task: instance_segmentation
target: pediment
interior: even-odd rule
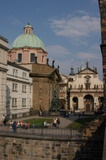
[[[79,72],[78,74],[81,74],[79,75],[84,74],[97,74],[95,71],[88,68],[86,69],[85,69]]]
[[[49,78],[50,76],[53,80],[54,79],[58,81],[61,81],[61,77],[59,71],[56,69],[55,69],[49,74]]]

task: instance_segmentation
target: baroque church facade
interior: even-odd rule
[[[86,64],[86,67],[84,68],[81,66],[76,74],[74,73],[74,69],[75,68],[71,67],[71,72],[69,76],[62,76],[63,82],[60,83],[60,98],[61,104],[63,109],[67,109],[73,111],[78,110],[82,112],[92,112],[96,111],[102,106],[103,100],[103,83],[100,79],[99,81],[97,70],[95,67],[92,70],[89,66],[88,61]]]

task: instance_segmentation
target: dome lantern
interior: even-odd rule
[[[24,28],[24,33],[27,34],[33,34],[33,28],[30,24],[29,22]]]

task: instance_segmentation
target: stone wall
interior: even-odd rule
[[[46,140],[28,139],[18,138],[14,137],[8,138],[10,137],[0,137],[0,160],[48,160],[60,160],[58,159],[67,160],[72,160],[75,155],[75,153],[77,149],[80,144],[78,143],[68,141],[64,141]]]
[[[100,118],[93,121],[88,125],[91,125],[85,128],[89,130],[86,130],[86,134],[85,136],[85,132],[82,131],[82,136],[77,138],[68,136],[66,137],[58,137],[54,136],[50,137],[49,135],[41,135],[43,136],[38,135],[38,137],[33,131],[33,134],[30,134],[30,129],[29,132],[24,132],[27,130],[22,130],[21,132],[17,132],[17,134],[15,134],[11,132],[8,131],[10,130],[5,130],[5,133],[1,128],[0,135],[0,160],[102,160],[103,150],[104,150],[103,146],[104,142],[104,134],[105,126],[106,122],[105,115]],[[95,126],[97,127],[95,129],[94,125]]]

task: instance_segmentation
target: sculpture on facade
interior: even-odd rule
[[[35,56],[35,63],[37,63],[37,56]]]

